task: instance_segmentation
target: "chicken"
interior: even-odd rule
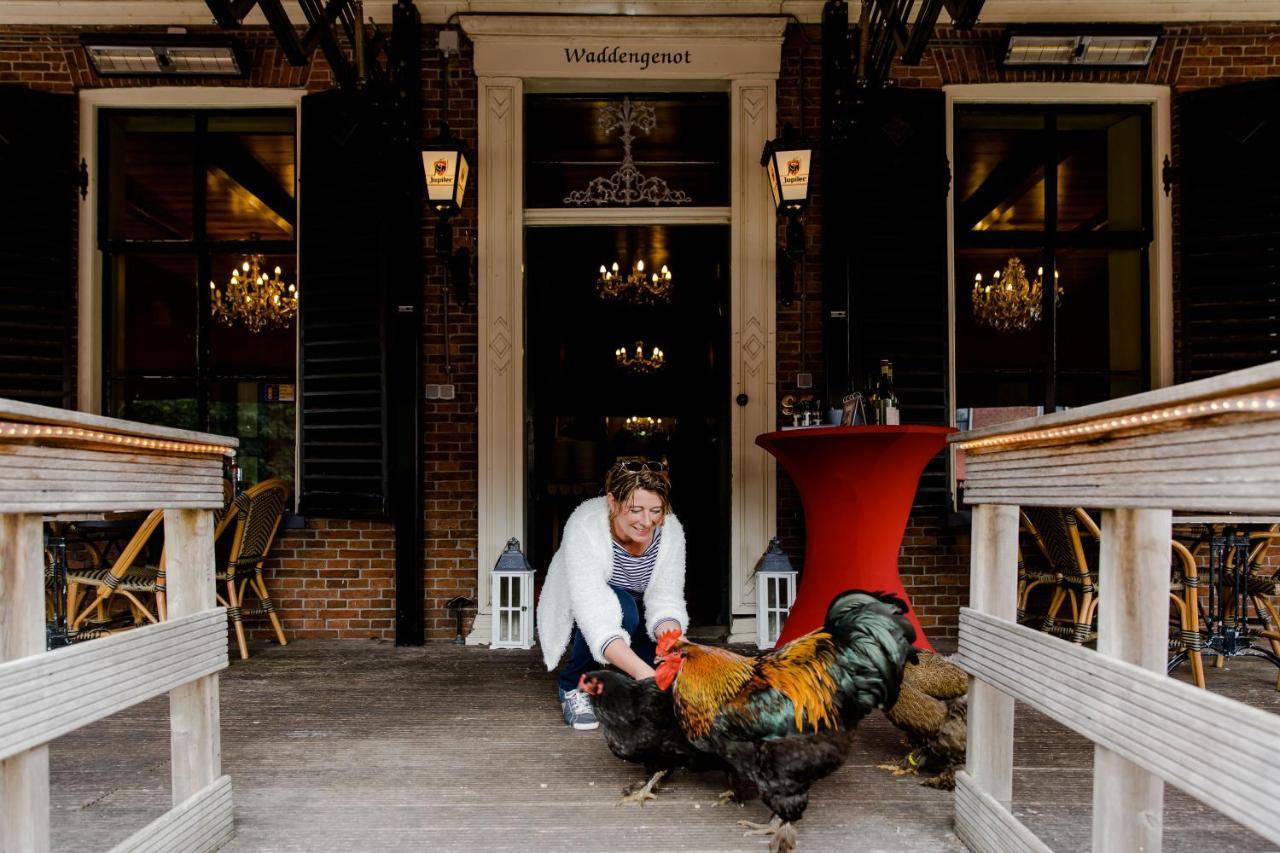
[[[618,803],[638,802],[642,807],[647,800],[655,799],[658,782],[675,768],[687,768],[697,772],[714,769],[725,769],[724,762],[715,756],[695,749],[676,722],[671,693],[658,689],[653,678],[638,681],[609,669],[584,673],[578,687],[592,696],[595,713],[601,724],[606,743],[613,754],[623,760],[643,765],[648,781],[625,791]]]
[[[896,775],[913,774],[921,770],[938,774],[921,784],[946,790],[954,790],[956,769],[963,765],[966,753],[967,701],[968,675],[942,655],[930,652],[919,652],[918,662],[907,664],[897,702],[886,710],[886,715],[895,726],[906,733],[909,752],[898,763],[881,765]]]
[[[772,836],[771,850],[778,853],[795,849],[795,824],[807,808],[809,786],[842,766],[850,750],[853,726],[874,708],[894,705],[915,634],[902,601],[886,595],[849,591],[833,599],[822,628],[757,657],[745,657],[724,649],[695,644],[671,633],[661,637],[658,647],[657,685],[673,692],[675,717],[695,748],[723,757],[735,774],[754,784],[775,818],[767,825],[747,824]]]

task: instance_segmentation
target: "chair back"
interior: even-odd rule
[[[229,556],[229,567],[234,572],[236,566],[251,566],[260,562],[267,556],[281,522],[288,495],[288,484],[281,479],[272,478],[247,489],[234,499],[236,528]]]
[[[1074,574],[1087,573],[1089,569],[1079,534],[1077,518],[1074,511],[1057,507],[1029,507],[1022,507],[1024,523],[1045,558],[1056,571]]]

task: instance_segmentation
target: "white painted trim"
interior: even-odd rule
[[[491,573],[506,539],[521,532],[525,516],[524,492],[523,261],[524,227],[587,224],[730,224],[732,386],[720,391],[727,394],[747,393],[750,405],[731,408],[732,556],[731,606],[734,628],[746,642],[755,637],[753,568],[776,525],[776,464],[754,444],[755,435],[773,429],[776,396],[775,215],[757,153],[776,131],[776,84],[785,19],[596,17],[592,18],[468,16],[460,24],[476,45],[478,88],[479,256],[481,260],[478,313],[479,341],[477,615],[468,643],[488,643],[492,632]],[[730,208],[581,211],[522,209],[523,96],[531,83],[541,91],[599,91],[601,70],[614,75],[605,85],[630,86],[631,71],[607,64],[557,70],[546,58],[546,45],[569,37],[620,38],[640,42],[656,33],[665,33],[661,50],[716,49],[730,59],[713,74],[687,64],[667,69],[681,90],[730,91],[732,195]],[[531,30],[538,31],[543,58],[529,59]],[[500,111],[489,101],[500,88],[508,99]]]
[[[1131,22],[1272,21],[1280,19],[1280,1],[1268,0],[1116,0],[986,0],[979,23],[988,24],[1051,22]],[[5,0],[0,6],[0,24],[53,25],[208,25],[212,16],[203,0],[21,0]],[[633,16],[691,14],[776,15],[794,16],[805,24],[820,23],[824,0],[587,0],[544,0],[536,5],[537,11],[577,14]],[[453,14],[504,14],[529,12],[536,6],[527,0],[415,0],[424,23],[442,24]],[[371,0],[365,3],[365,16],[383,24],[391,22],[394,0]],[[266,25],[260,10],[256,9],[245,18],[246,25]],[[295,24],[306,24],[296,4],[284,5]],[[857,3],[851,3],[850,20],[857,20]]]
[[[139,87],[135,88],[82,90],[79,94],[79,131],[80,153],[87,167],[89,178],[88,192],[80,207],[78,239],[78,277],[77,410],[94,414],[102,414],[102,253],[97,249],[98,209],[98,110],[117,108],[152,109],[240,109],[293,108],[296,112],[297,141],[301,134],[301,98],[307,93],[300,89],[221,87]]]
[[[544,226],[599,225],[605,226],[662,224],[667,225],[721,225],[730,224],[732,220],[732,207],[702,207],[681,209],[673,208],[618,208],[591,210],[580,209],[540,208],[526,208],[524,212],[524,224],[531,227]]]

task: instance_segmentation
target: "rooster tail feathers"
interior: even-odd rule
[[[900,598],[889,594],[850,590],[835,597],[828,610],[823,629],[831,635],[837,650],[838,677],[845,699],[842,705],[842,714],[848,722],[855,720],[876,707],[890,707],[896,702],[902,679],[903,669],[913,650],[916,633],[906,616],[907,606]]]

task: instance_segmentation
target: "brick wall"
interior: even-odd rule
[[[448,304],[449,335],[445,335],[445,273],[433,253],[433,219],[425,218],[423,381],[455,385],[454,400],[424,402],[425,601],[428,638],[452,638],[455,629],[443,602],[456,595],[474,596],[477,543],[477,319],[474,292],[466,304]],[[946,84],[1009,81],[1076,81],[1154,83],[1172,86],[1175,92],[1275,76],[1280,58],[1280,24],[1169,25],[1149,68],[1134,70],[1001,70],[994,60],[1001,28],[978,28],[965,34],[942,27],[919,67],[894,69],[898,85],[935,88]],[[272,576],[290,636],[394,637],[393,540],[388,524],[310,519],[305,529],[285,532],[277,546]],[[967,597],[967,531],[949,529],[932,517],[914,517],[909,521],[901,558],[903,576],[922,621],[935,641],[954,639],[957,607]],[[156,85],[152,80],[97,80],[77,42],[82,28],[0,27],[0,82],[65,93],[87,88]],[[794,391],[796,372],[811,372],[816,388],[822,388],[820,192],[815,192],[807,223],[807,258],[797,276],[797,293],[808,296],[778,310],[778,395]],[[801,126],[810,138],[820,134],[820,39],[817,26],[787,35],[778,90],[779,120]],[[248,81],[230,81],[229,86],[288,86],[321,91],[332,84],[328,68],[319,54],[303,69],[285,63],[268,31],[259,30],[240,33],[253,57],[253,70]],[[454,133],[474,148],[476,140],[475,89],[469,45],[464,41],[443,113]],[[441,115],[441,60],[434,48],[436,27],[424,27],[422,97],[424,133],[433,135]],[[803,557],[803,515],[793,487],[779,472],[778,531],[793,560]],[[455,248],[476,249],[474,194],[455,224]],[[1178,146],[1178,103],[1173,104],[1174,157]],[[266,636],[260,623],[253,625],[255,635]],[[1174,191],[1175,234],[1179,209]],[[1175,243],[1175,311],[1177,286]]]

